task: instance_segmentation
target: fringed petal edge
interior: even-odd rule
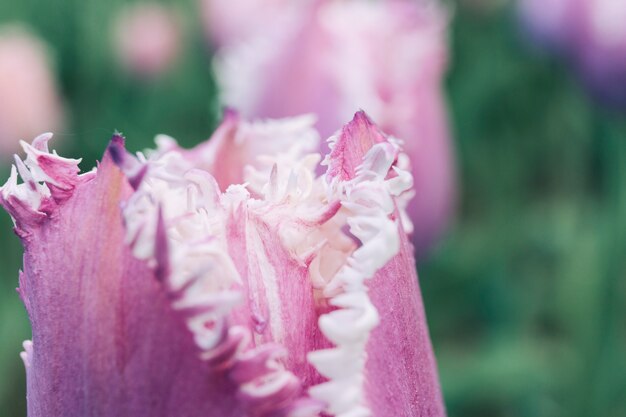
[[[31,144],[22,141],[21,144],[26,154],[25,161],[15,155],[10,177],[0,189],[0,203],[11,216],[14,222],[16,234],[23,239],[27,239],[33,228],[40,224],[47,218],[52,215],[56,207],[64,203],[72,194],[77,185],[95,177],[95,170],[79,175],[79,159],[72,159],[60,157],[55,151],[50,152],[48,148],[48,142],[52,137],[52,133],[46,133],[35,138]],[[22,179],[22,183],[18,185],[18,176]]]

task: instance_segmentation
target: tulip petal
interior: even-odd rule
[[[381,324],[373,330],[368,343],[366,370],[367,377],[366,386],[367,397],[374,416],[390,415],[407,417],[412,416],[446,416],[441,392],[435,358],[433,353],[416,272],[412,247],[406,236],[400,231],[400,248],[398,254],[380,270],[368,284],[371,301],[377,308]]]
[[[32,325],[32,343],[26,342],[23,357],[27,370],[28,415],[32,417],[135,416],[239,416],[242,412],[227,379],[209,378],[201,360],[197,358],[191,335],[177,315],[172,312],[166,291],[146,266],[134,257],[123,243],[125,234],[119,205],[133,191],[107,154],[95,174],[89,174],[80,180],[65,174],[73,164],[61,158],[37,154],[46,150],[35,145],[27,150],[37,157],[30,165],[31,172],[48,183],[36,183],[39,188],[57,186],[73,187],[70,196],[54,207],[54,216],[48,210],[37,225],[28,225],[28,236],[22,240],[25,246],[24,271],[20,278],[20,294],[27,308]],[[3,206],[13,214],[14,203],[22,201],[13,189],[3,189]],[[35,166],[43,158],[52,161],[51,165]],[[24,219],[15,219],[20,228]]]
[[[335,344],[335,348],[309,353],[309,360],[329,381],[311,388],[310,392],[313,397],[329,403],[328,411],[338,416],[383,415],[412,416],[445,416],[435,364],[418,287],[411,247],[401,225],[397,197],[409,189],[411,182],[402,171],[393,165],[399,158],[397,145],[389,141],[363,113],[356,113],[354,120],[344,127],[339,135],[331,140],[331,153],[325,162],[328,166],[327,179],[341,194],[341,204],[352,212],[346,217],[351,233],[360,241],[360,245],[328,284],[325,291],[331,298],[330,303],[340,309],[321,315],[319,322],[322,333]]]

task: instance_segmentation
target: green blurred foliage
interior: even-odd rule
[[[457,222],[429,260],[420,266],[420,278],[450,417],[553,417],[626,416],[626,255],[626,120],[623,113],[610,112],[590,102],[564,65],[525,47],[517,31],[511,7],[487,0],[458,0],[451,29],[451,66],[447,86],[453,128],[458,150],[459,173],[462,189]],[[65,131],[57,133],[58,145],[65,155],[84,158],[84,169],[92,168],[115,128],[126,134],[130,150],[149,147],[156,133],[168,133],[187,146],[207,138],[217,121],[219,106],[210,66],[210,52],[205,45],[197,17],[197,4],[190,0],[172,2],[185,21],[185,48],[176,67],[157,82],[136,82],[120,72],[114,58],[109,35],[113,18],[123,0],[42,0],[0,1],[0,22],[26,21],[50,46],[71,118]],[[21,341],[30,337],[26,315],[15,290],[22,249],[10,231],[10,219],[2,214],[0,224],[0,416],[25,416],[24,374],[19,355]],[[1,177],[7,178],[7,165],[0,167]]]

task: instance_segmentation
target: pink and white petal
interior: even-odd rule
[[[266,160],[278,157],[287,152],[296,144],[297,152],[316,152],[319,145],[319,136],[313,127],[316,118],[311,115],[305,115],[278,120],[262,120],[251,122],[244,121],[237,112],[231,109],[226,109],[221,124],[208,140],[193,148],[188,150],[178,147],[173,139],[167,140],[160,139],[158,152],[165,153],[173,150],[181,154],[187,162],[196,168],[206,171],[212,175],[220,186],[221,191],[225,191],[230,185],[242,184],[248,181],[247,172],[256,171],[271,164]],[[251,184],[252,188],[257,184]]]
[[[307,352],[328,346],[317,325],[318,316],[321,311],[309,278],[308,266],[295,260],[282,244],[276,225],[266,223],[263,219],[243,206],[229,217],[228,238],[229,253],[242,278],[246,302],[243,308],[233,313],[240,324],[248,326],[252,332],[255,344],[276,343],[289,348],[283,361],[285,367],[295,374],[306,387],[318,382],[320,378],[306,360]]]
[[[347,220],[351,232],[360,242],[360,247],[353,252],[346,264],[331,280],[324,291],[331,297],[330,303],[339,309],[321,316],[319,322],[322,333],[337,346],[333,348],[310,353],[309,360],[329,381],[310,388],[312,397],[329,403],[327,411],[336,415],[352,415],[445,416],[435,363],[422,305],[411,246],[400,221],[397,203],[393,198],[404,191],[401,186],[410,187],[410,181],[403,181],[404,172],[395,165],[399,159],[399,149],[385,137],[364,113],[357,113],[352,121],[344,127],[331,145],[332,151],[326,162],[328,166],[327,179],[341,195],[342,204],[349,212]],[[346,365],[351,357],[351,367]],[[397,358],[390,362],[389,357]]]

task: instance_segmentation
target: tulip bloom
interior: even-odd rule
[[[157,3],[142,3],[125,8],[122,12],[115,23],[114,30],[114,43],[118,58],[124,69],[135,76],[144,76],[150,78],[160,75],[170,68],[177,57],[181,48],[181,28],[177,17],[172,11]]]
[[[19,25],[6,25],[0,29],[0,159],[9,158],[19,147],[19,140],[31,137],[45,129],[56,129],[61,127],[63,118],[63,111],[61,101],[45,45],[27,29]]]
[[[530,34],[542,44],[551,47],[571,61],[580,77],[595,96],[607,104],[619,107],[626,107],[626,24],[626,2],[613,0],[550,0],[546,1],[530,0],[520,0],[520,14]]]
[[[25,343],[29,417],[118,416],[234,417],[247,416],[445,416],[444,408],[417,280],[411,246],[405,234],[402,212],[412,181],[399,142],[386,136],[361,112],[330,141],[331,151],[325,158],[326,174],[316,176],[318,136],[309,117],[247,124],[231,111],[209,141],[191,150],[180,149],[171,138],[159,137],[157,151],[135,157],[125,151],[122,137],[115,135],[101,163],[94,171],[78,175],[77,161],[48,152],[49,135],[40,136],[30,145],[25,143],[26,161],[17,158],[10,180],[0,189],[0,202],[13,218],[26,251],[19,290],[32,322],[33,341]]]
[[[271,28],[250,36],[243,42],[233,42],[222,49],[217,60],[216,71],[225,102],[239,109],[248,117],[287,117],[311,112],[318,117],[317,126],[322,135],[332,135],[341,122],[349,117],[355,108],[362,108],[376,120],[385,131],[404,140],[406,151],[412,162],[416,196],[407,209],[415,228],[413,239],[418,255],[424,255],[445,229],[453,214],[456,192],[454,160],[441,84],[447,61],[446,31],[448,16],[443,9],[431,1],[417,2],[407,0],[379,1],[335,1],[299,2],[298,14],[292,6],[284,13],[275,12],[282,20],[268,20],[263,27]],[[214,21],[224,20],[215,12]],[[223,4],[216,0],[206,0],[216,4]],[[257,4],[253,0],[242,3]]]

